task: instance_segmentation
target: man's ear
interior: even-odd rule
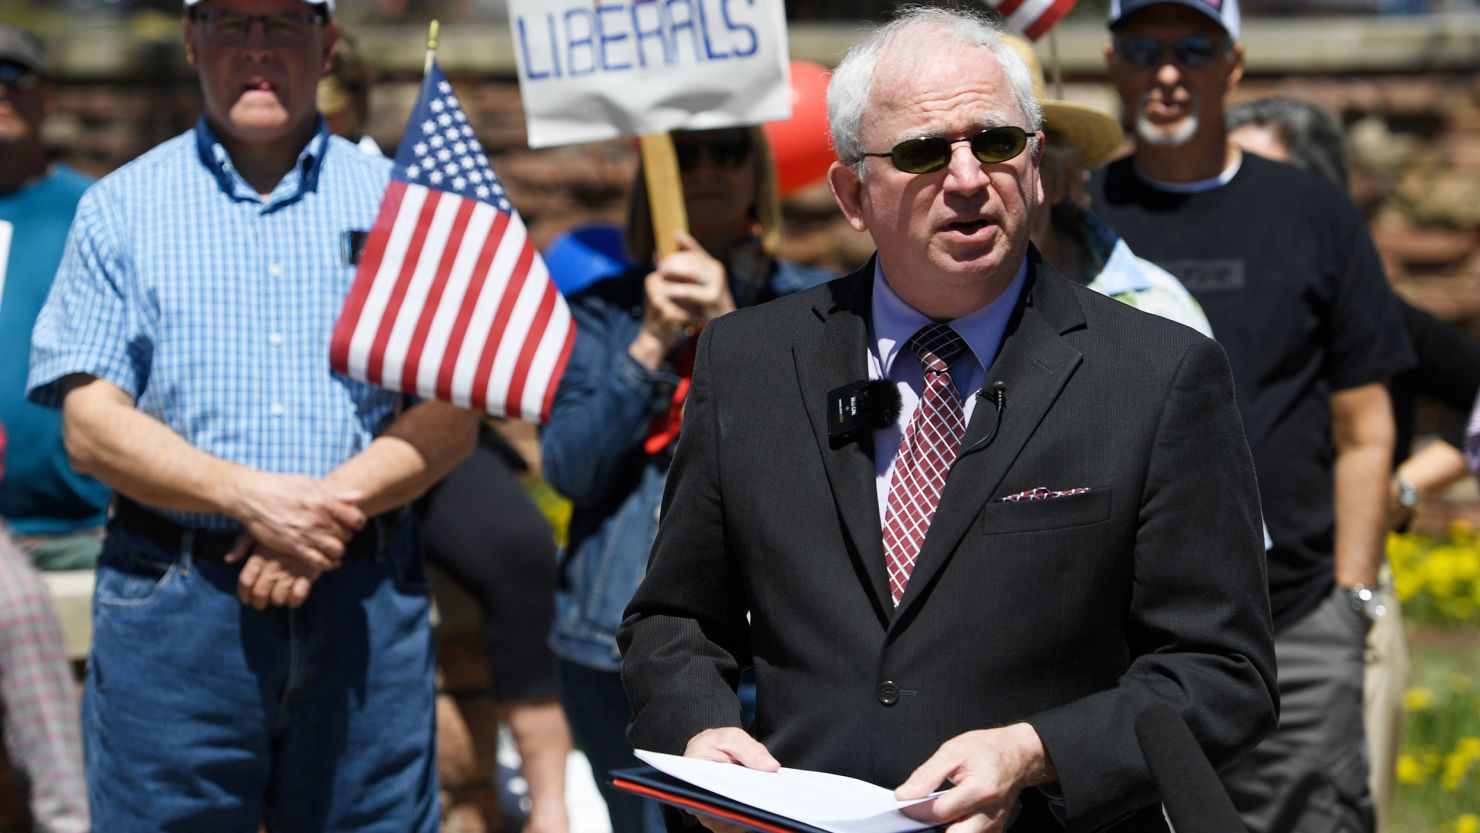
[[[192,68],[199,69],[198,56],[196,50],[196,33],[194,23],[188,15],[182,20],[182,28],[188,62]]]
[[[1231,58],[1232,64],[1229,71],[1225,92],[1229,95],[1236,90],[1244,74],[1244,46],[1242,42],[1234,42],[1231,51]]]
[[[335,22],[331,20],[322,25],[322,49],[323,59],[322,63],[323,73],[328,74],[332,69],[332,56],[339,37],[339,32]]]
[[[828,170],[827,177],[830,188],[839,207],[852,228],[856,231],[863,232],[868,228],[863,209],[863,182],[851,166],[844,164],[840,161],[834,161]]]

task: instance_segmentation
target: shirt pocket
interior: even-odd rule
[[[1097,486],[1081,494],[1046,499],[988,503],[984,506],[979,519],[979,528],[982,534],[991,535],[1021,533],[1059,529],[1098,523],[1110,518],[1112,503],[1112,489],[1107,486]]]

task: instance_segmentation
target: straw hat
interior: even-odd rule
[[[1097,108],[1071,101],[1047,98],[1042,68],[1029,42],[1016,35],[1004,34],[1002,39],[1015,49],[1027,64],[1032,77],[1034,94],[1042,107],[1045,119],[1045,127],[1059,136],[1077,151],[1082,165],[1086,168],[1093,168],[1110,159],[1123,143],[1124,135],[1118,119],[1112,115]]]

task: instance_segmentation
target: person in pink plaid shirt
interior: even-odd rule
[[[61,629],[47,588],[33,566],[31,558],[21,549],[0,517],[0,706],[5,746],[11,762],[29,786],[29,808],[37,833],[85,833],[90,827],[81,749],[79,697],[64,651]],[[39,46],[30,36],[12,27],[0,25],[0,218],[27,202],[34,215],[36,186],[49,172],[38,129],[44,114],[44,64]],[[4,473],[5,430],[0,425],[0,479]],[[5,283],[4,263],[16,263],[0,249],[0,287]],[[19,301],[13,284],[11,303]]]

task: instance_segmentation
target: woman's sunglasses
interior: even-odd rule
[[[748,162],[752,149],[750,138],[745,132],[733,135],[691,140],[674,139],[674,148],[678,164],[681,170],[691,170],[698,165],[700,155],[706,155],[716,167],[733,170]]]
[[[961,142],[969,142],[974,156],[978,161],[989,164],[1005,162],[1018,156],[1026,147],[1029,135],[1024,129],[1014,126],[1001,126],[986,129],[972,136],[953,139],[941,137],[924,137],[909,139],[898,143],[888,152],[864,152],[863,157],[887,157],[898,170],[913,174],[929,173],[946,167],[950,160],[953,146]]]
[[[1146,69],[1162,65],[1169,55],[1179,65],[1196,69],[1209,65],[1222,51],[1225,40],[1203,36],[1189,36],[1170,42],[1165,42],[1149,37],[1130,37],[1116,38],[1114,45],[1115,53],[1122,61],[1136,68]]]

